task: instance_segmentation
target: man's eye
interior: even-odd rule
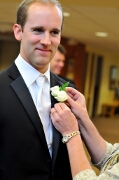
[[[40,28],[38,28],[33,30],[36,32],[42,32],[44,31]]]
[[[53,36],[54,35],[58,35],[60,33],[57,31],[52,31]]]

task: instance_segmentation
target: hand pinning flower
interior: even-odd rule
[[[55,86],[51,88],[50,87],[51,93],[57,101],[62,102],[66,101],[66,100],[68,97],[65,90],[66,90],[67,85],[68,87],[69,82],[66,82],[66,83],[59,87],[60,86]]]

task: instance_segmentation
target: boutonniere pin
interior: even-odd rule
[[[66,82],[66,83],[59,87],[60,86],[55,86],[51,88],[50,88],[52,96],[59,102],[63,102],[66,101],[66,100],[68,97],[66,93],[66,87],[68,86],[69,82]]]

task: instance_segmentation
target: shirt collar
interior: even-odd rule
[[[28,88],[29,87],[30,87],[31,84],[35,82],[38,77],[41,73],[28,63],[22,58],[20,54],[19,54],[15,61],[15,63],[17,67],[25,82]],[[47,78],[50,85],[50,64],[47,70],[44,74]]]

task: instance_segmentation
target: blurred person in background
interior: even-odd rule
[[[53,58],[50,62],[50,69],[53,73],[66,80],[66,81],[70,81],[70,83],[74,84],[76,83],[72,80],[65,77],[63,77],[61,76],[61,72],[64,66],[65,66],[66,56],[66,51],[65,47],[61,44],[59,44],[59,45],[56,52],[54,57]]]

